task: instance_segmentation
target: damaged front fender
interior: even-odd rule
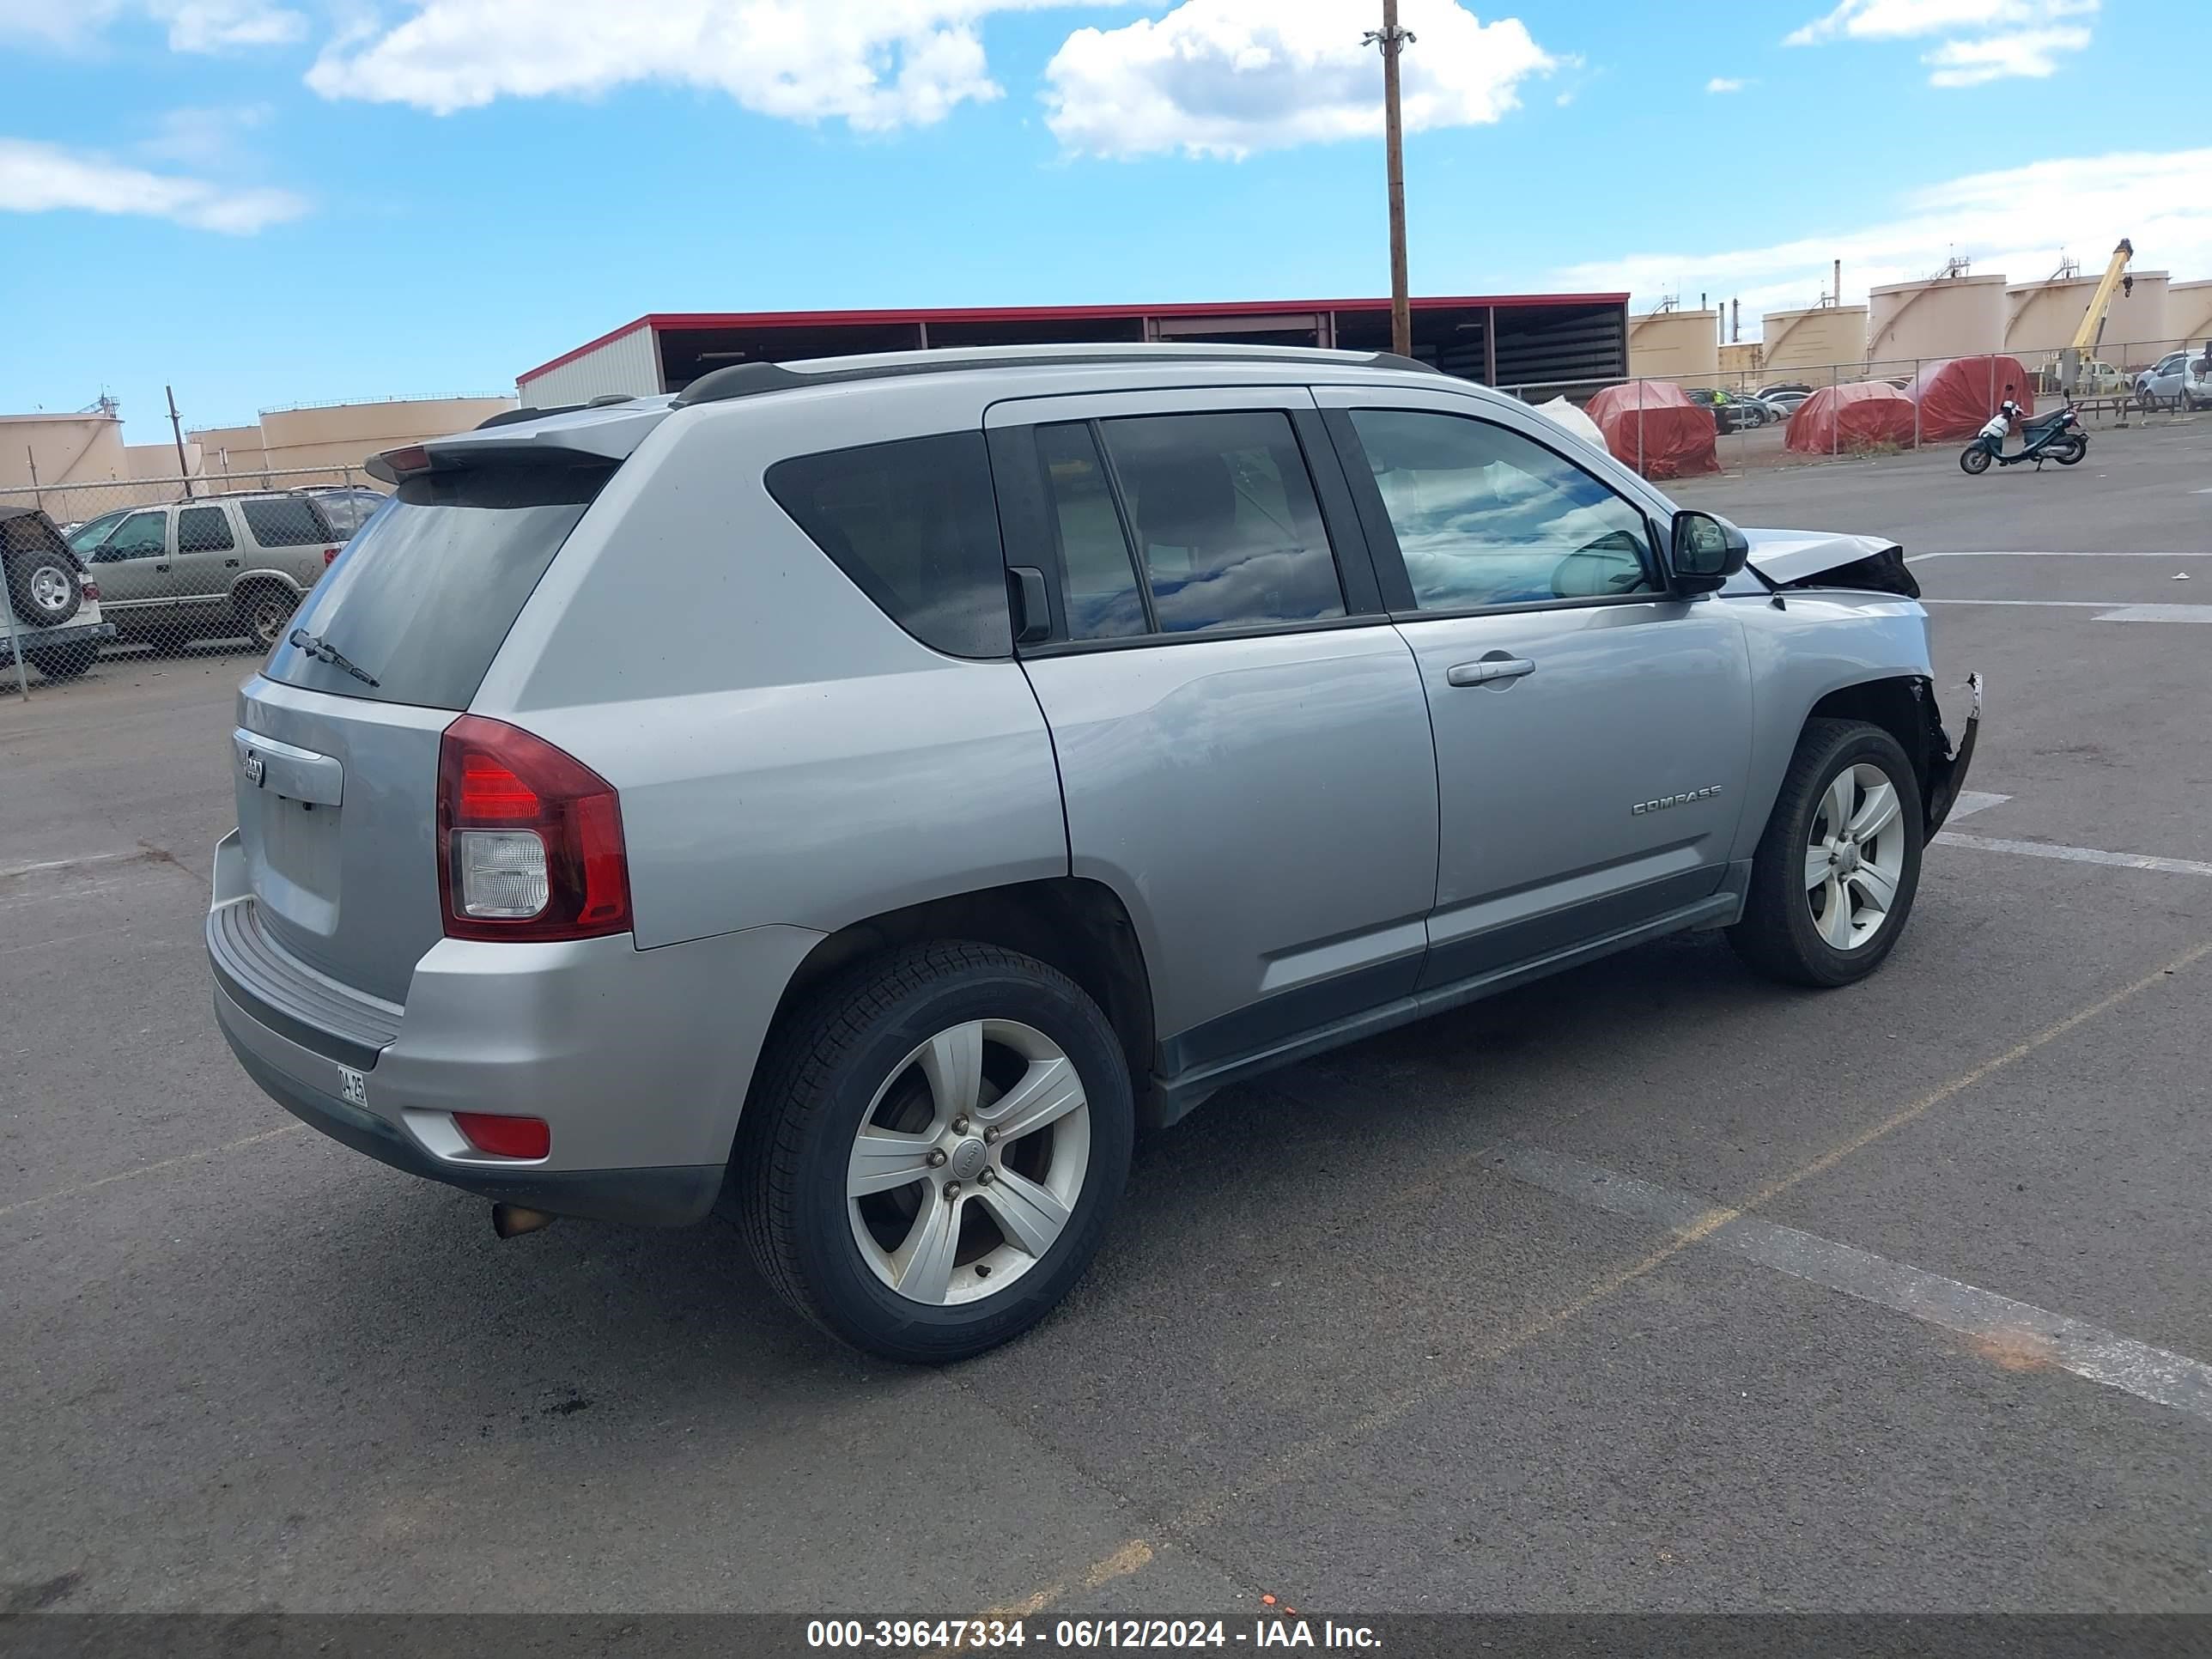
[[[1975,749],[1982,709],[1984,683],[1978,672],[1970,672],[1966,682],[1972,701],[1955,749],[1944,726],[1931,687],[1923,690],[1921,699],[1927,726],[1927,773],[1923,793],[1924,840],[1931,838],[1941,830],[1955,805],[1967,774]]]

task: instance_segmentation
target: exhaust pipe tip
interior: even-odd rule
[[[505,1240],[547,1228],[557,1218],[554,1214],[529,1207],[495,1201],[491,1206],[491,1223],[497,1238]]]

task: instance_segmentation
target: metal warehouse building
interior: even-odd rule
[[[1384,351],[1389,345],[1389,301],[1381,299],[1222,302],[1170,306],[1085,306],[819,312],[649,314],[518,376],[519,400],[528,408],[574,404],[597,396],[678,392],[699,375],[727,364],[935,347],[1170,341],[1306,345]],[[1449,374],[1496,386],[1532,386],[1625,377],[1627,369],[1626,294],[1546,295],[1419,296],[1411,300],[1414,355]]]

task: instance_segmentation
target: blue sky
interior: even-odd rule
[[[251,421],[258,410],[301,401],[509,390],[517,373],[647,311],[1329,296],[1386,289],[1376,58],[1358,43],[1380,9],[1355,0],[1203,0],[1106,6],[994,0],[1,0],[0,413],[76,408],[112,392],[135,443],[166,436],[161,386],[173,382],[188,426]],[[2046,276],[2064,250],[2093,267],[2127,234],[2145,268],[2212,277],[2212,118],[2176,70],[2212,73],[2212,5],[2196,0],[1787,0],[1688,7],[1629,0],[1531,0],[1476,10],[1449,0],[1406,0],[1411,278],[1417,293],[1629,288],[1639,298],[1741,295],[1746,313],[1815,301],[1840,255],[1847,300],[1871,283],[1931,272],[1954,249],[2018,279]]]

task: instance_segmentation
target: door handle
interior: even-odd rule
[[[235,568],[239,566],[240,559],[234,557],[224,560],[224,565],[228,568]]]
[[[157,572],[166,573],[171,570],[171,565],[167,562],[156,562],[153,568]]]
[[[1495,657],[1451,666],[1447,672],[1447,683],[1453,687],[1472,686],[1517,678],[1534,672],[1537,665],[1533,660],[1516,658]]]

